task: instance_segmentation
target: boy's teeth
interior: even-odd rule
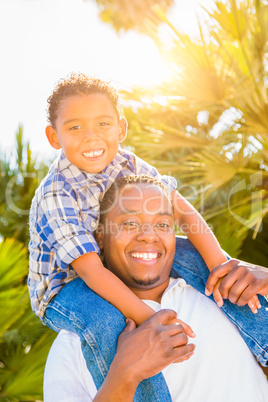
[[[158,257],[158,253],[132,253],[131,256],[135,258],[146,260],[150,260],[155,259]]]
[[[99,156],[105,151],[103,150],[98,150],[100,151],[96,151],[84,152],[83,155],[90,158]]]

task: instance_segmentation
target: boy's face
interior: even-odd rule
[[[107,96],[98,93],[87,95],[77,95],[69,97],[62,101],[56,122],[56,128],[49,126],[46,129],[46,135],[51,145],[56,149],[62,148],[68,160],[77,167],[91,173],[96,173],[100,172],[113,160],[117,153],[119,141],[123,141],[126,135],[127,125],[125,118],[119,118],[111,102]]]

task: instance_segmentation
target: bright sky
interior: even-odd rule
[[[98,19],[97,10],[94,0],[87,1],[81,0],[0,0],[0,55],[1,59],[0,68],[0,98],[1,116],[0,149],[11,151],[15,145],[15,134],[18,128],[19,124],[23,124],[24,138],[30,140],[31,150],[45,157],[54,155],[47,141],[44,131],[46,124],[46,100],[58,80],[73,71],[94,75],[110,81],[118,88],[130,88],[135,84],[146,86],[163,79],[168,75],[168,69],[151,39],[133,32],[124,33],[119,36],[109,25],[103,23]],[[175,0],[176,7],[172,14],[172,19],[177,22],[177,26],[185,30],[193,30],[195,23],[195,14],[198,4],[210,3],[214,0]]]

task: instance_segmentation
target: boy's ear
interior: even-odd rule
[[[60,149],[61,147],[56,131],[53,127],[49,125],[49,126],[46,127],[45,132],[48,140],[51,146],[55,149]]]
[[[122,116],[121,118],[120,116],[119,125],[119,142],[123,142],[126,137],[127,133],[127,129],[128,125],[126,118]]]
[[[104,230],[103,224],[100,223],[95,233],[95,237],[98,245],[101,251],[102,249],[103,251],[103,228]]]

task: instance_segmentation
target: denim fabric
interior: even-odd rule
[[[101,386],[116,352],[118,337],[125,327],[125,318],[118,310],[91,290],[79,277],[67,284],[51,302],[46,309],[46,314],[42,321],[47,325],[58,333],[62,328],[78,334],[80,338],[82,351],[89,369],[98,390]],[[136,391],[134,399],[135,402],[145,401],[166,402],[171,402],[171,397],[162,373],[145,380],[140,383]]]
[[[97,388],[99,389],[107,373],[116,352],[117,339],[125,326],[124,316],[114,307],[91,290],[80,278],[76,278],[65,286],[55,298],[48,305],[43,322],[58,333],[60,329],[65,329],[76,333],[80,336],[82,351]],[[268,325],[268,313],[265,309],[268,305],[264,297],[259,297],[263,307],[255,316],[248,307],[239,307],[225,300],[222,309],[232,322],[238,326],[245,341],[262,365],[267,365],[268,359],[267,331]],[[177,236],[176,243],[176,251],[171,276],[176,277],[181,276],[191,285],[204,294],[205,286],[209,271],[199,253],[191,244],[187,238]],[[136,390],[134,401],[157,401],[162,402],[171,401],[171,397],[162,373],[141,382]]]
[[[223,311],[228,317],[238,328],[244,340],[251,351],[256,357],[259,362],[264,366],[268,366],[268,304],[266,300],[263,296],[258,295],[262,307],[261,308],[256,315],[252,313],[248,306],[240,307],[232,303],[228,300],[224,300],[222,308]],[[180,276],[184,278],[186,282],[202,293],[204,294],[206,281],[209,275],[209,271],[204,261],[199,253],[190,242],[187,238],[181,237],[177,237],[176,242],[176,251],[171,274],[172,277],[176,277]],[[210,298],[214,300],[212,295]]]

